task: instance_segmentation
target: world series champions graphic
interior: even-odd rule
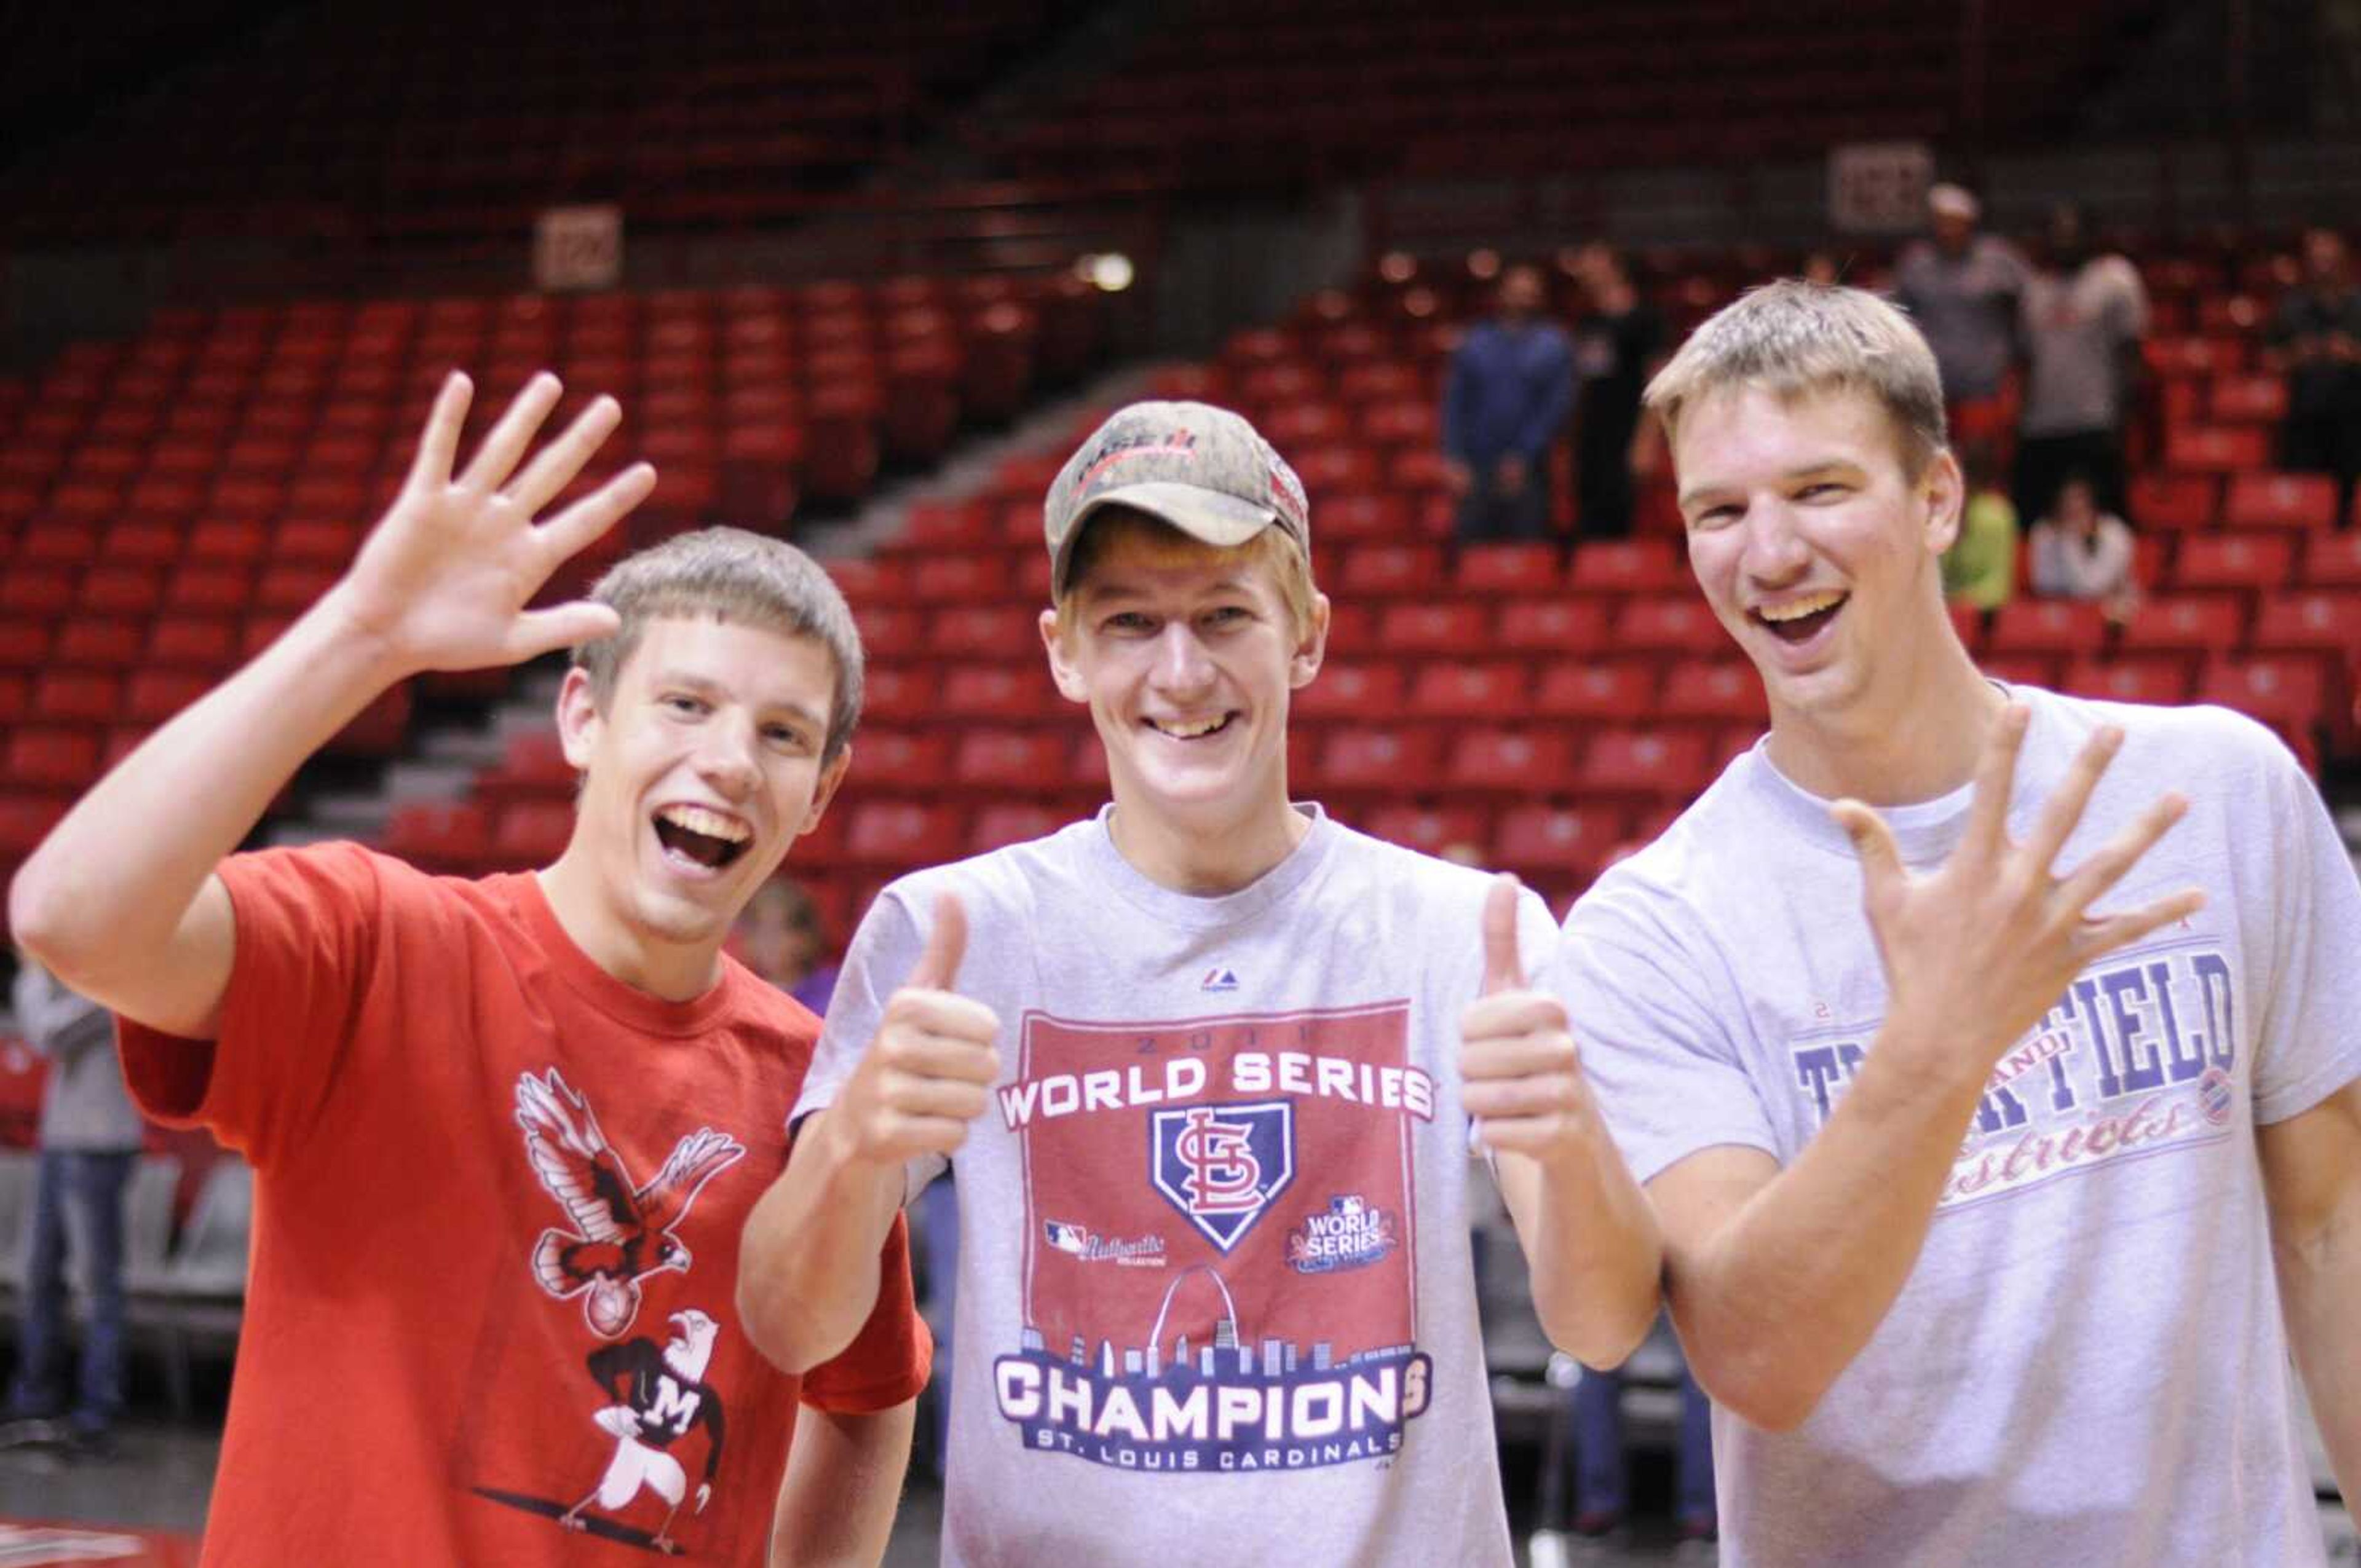
[[[1016,1081],[999,1088],[996,1112],[1019,1140],[1026,1195],[1022,1342],[993,1366],[997,1406],[1030,1449],[1146,1473],[1230,1473],[1306,1468],[1383,1458],[1398,1452],[1429,1399],[1430,1359],[1417,1349],[1413,1126],[1433,1119],[1437,1096],[1431,1076],[1408,1061],[1409,1003],[1400,1000],[1355,1008],[1131,1024],[1076,1023],[1037,1013],[1026,1015]]]

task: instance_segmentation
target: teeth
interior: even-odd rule
[[[743,841],[751,837],[751,831],[742,824],[713,811],[689,805],[676,805],[664,807],[659,814],[663,819],[688,831],[734,843]]]
[[[1763,606],[1757,611],[1764,620],[1776,623],[1798,620],[1828,609],[1840,602],[1845,596],[1841,592],[1829,591],[1775,606]]]
[[[1162,732],[1176,738],[1188,739],[1204,735],[1221,727],[1226,720],[1227,715],[1218,715],[1213,717],[1192,722],[1151,720],[1152,724]]]

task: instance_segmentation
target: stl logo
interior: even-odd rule
[[[1201,1105],[1154,1112],[1150,1119],[1152,1181],[1159,1192],[1225,1255],[1233,1249],[1293,1178],[1293,1104],[1289,1101],[1276,1101],[1239,1105]]]

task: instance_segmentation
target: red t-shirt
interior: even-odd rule
[[[187,1042],[124,1022],[122,1053],[134,1096],[159,1122],[205,1125],[256,1167],[255,1230],[246,1315],[203,1556],[209,1564],[640,1563],[663,1531],[696,1562],[760,1562],[799,1400],[839,1413],[884,1409],[915,1397],[927,1380],[932,1346],[912,1304],[906,1237],[898,1223],[884,1255],[879,1306],[854,1344],[799,1383],[765,1362],[742,1333],[733,1309],[741,1229],[751,1206],[785,1163],[785,1129],[817,1035],[813,1015],[733,961],[708,995],[670,1004],[602,971],[566,935],[532,875],[439,879],[356,845],[236,856],[219,868],[236,911],[236,956],[215,1042]]]

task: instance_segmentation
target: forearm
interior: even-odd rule
[[[1646,1336],[1659,1309],[1664,1249],[1653,1209],[1633,1179],[1590,1104],[1581,1110],[1594,1129],[1577,1154],[1550,1165],[1521,1154],[1505,1151],[1496,1157],[1499,1179],[1527,1258],[1533,1308],[1551,1343],[1587,1365],[1603,1370],[1620,1365]]]
[[[16,938],[74,990],[114,1006],[136,999],[140,971],[161,953],[217,863],[237,847],[300,763],[404,673],[392,667],[379,642],[353,625],[334,590],[249,664],[158,730],[85,795],[37,850],[13,884],[9,909]]]
[[[915,1401],[910,1401],[874,1414],[840,1415],[806,1408],[800,1413],[776,1507],[769,1556],[770,1568],[839,1568],[879,1563],[886,1549],[908,1459],[915,1423]]]
[[[787,1168],[756,1203],[745,1225],[737,1291],[739,1311],[750,1336],[765,1355],[788,1372],[802,1373],[835,1355],[854,1339],[875,1304],[880,1280],[879,1257],[903,1198],[905,1176],[901,1166],[852,1161],[829,1135],[829,1112],[820,1112],[806,1121]]]
[[[2361,1312],[2355,1310],[2361,1298],[2361,1184],[2350,1184],[2351,1190],[2317,1232],[2299,1241],[2274,1231],[2274,1253],[2289,1339],[2335,1475],[2347,1503],[2361,1503]]]
[[[1848,1092],[1796,1160],[1752,1195],[1699,1248],[1668,1250],[1665,1285],[1672,1309],[1698,1380],[1717,1398],[1755,1425],[1781,1431],[1799,1423],[1869,1342],[1915,1266],[1978,1100],[1981,1085],[1945,1084],[1901,1058],[1890,1026],[1879,1038]]]

